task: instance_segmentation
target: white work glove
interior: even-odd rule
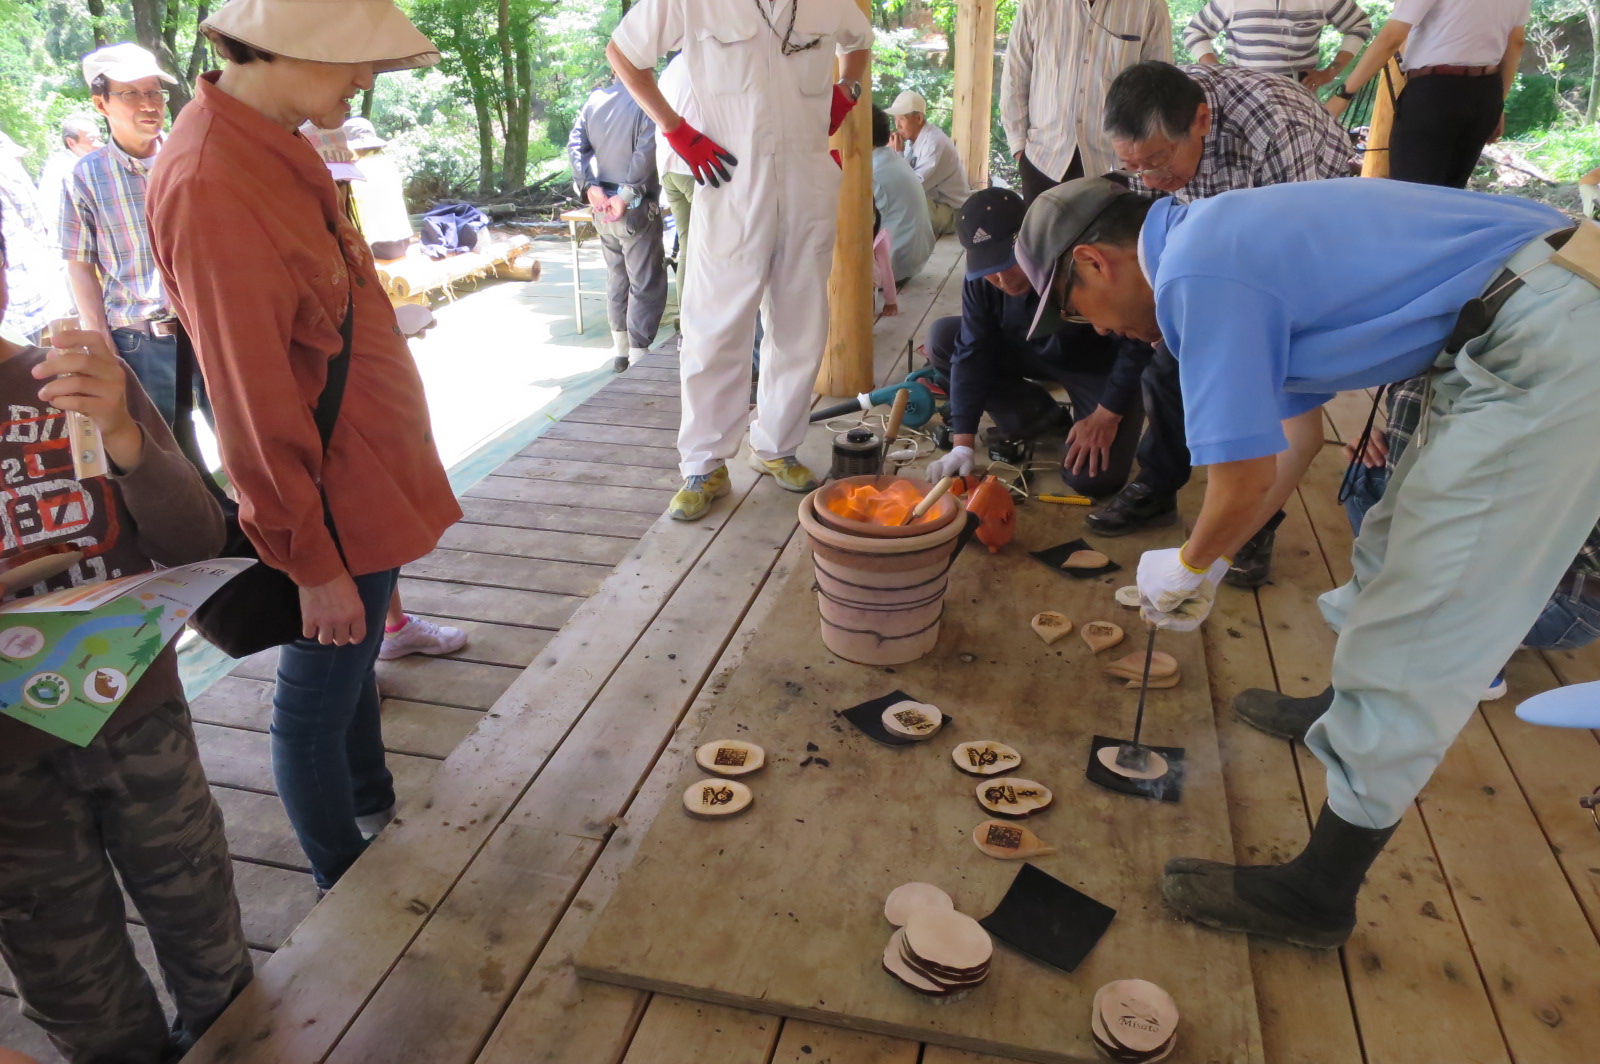
[[[974,468],[974,453],[972,447],[957,445],[948,454],[930,463],[925,470],[926,479],[931,483],[935,483],[947,476],[965,476],[971,474]]]
[[[1137,585],[1141,600],[1141,618],[1161,629],[1186,632],[1195,630],[1210,612],[1219,583],[1230,567],[1227,559],[1219,558],[1203,571],[1197,571],[1183,561],[1180,547],[1145,552],[1141,557],[1137,572]]]
[[[1583,216],[1592,219],[1597,217],[1597,206],[1600,206],[1600,186],[1584,183],[1580,183],[1579,188]]]

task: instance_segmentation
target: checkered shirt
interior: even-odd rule
[[[1426,377],[1418,376],[1389,386],[1386,402],[1387,425],[1386,440],[1388,447],[1387,464],[1391,474],[1419,425],[1426,396]],[[1590,533],[1571,566],[1572,570],[1592,578],[1600,578],[1600,523]]]
[[[113,328],[128,326],[169,313],[146,222],[145,198],[148,174],[157,156],[135,160],[112,141],[80,158],[67,184],[57,233],[65,260],[92,263],[101,271],[107,322]]]
[[[1181,67],[1203,90],[1213,118],[1196,175],[1173,195],[1178,202],[1186,203],[1232,190],[1348,176],[1353,150],[1348,136],[1310,91],[1285,77],[1221,65],[1197,65]]]

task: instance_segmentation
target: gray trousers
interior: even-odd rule
[[[685,273],[687,262],[695,185],[693,177],[689,175],[669,172],[662,175],[661,179],[668,203],[673,213],[677,237],[676,271],[677,296],[681,310]]]
[[[663,223],[658,204],[651,197],[625,213],[619,221],[596,224],[608,275],[607,289],[608,315],[611,332],[628,332],[630,347],[641,350],[649,348],[654,341],[665,308],[667,284],[663,239]]]
[[[221,813],[204,778],[187,706],[176,698],[117,735],[49,755],[39,761],[0,769],[0,954],[12,971],[24,1014],[40,1026],[69,1064],[154,1064],[169,1059],[169,1037],[184,1049],[208,1027],[252,977],[252,967],[241,925]],[[130,942],[119,876],[150,934],[164,978],[178,1010],[171,1035],[157,995]]]

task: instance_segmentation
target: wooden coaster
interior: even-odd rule
[[[1090,648],[1093,653],[1115,646],[1123,641],[1125,634],[1120,626],[1105,621],[1093,621],[1084,625],[1080,631],[1080,637]]]
[[[1060,567],[1064,569],[1096,569],[1104,567],[1110,563],[1109,557],[1098,551],[1092,550],[1078,550],[1073,552],[1062,562]]]
[[[1141,604],[1140,594],[1136,585],[1127,585],[1117,589],[1114,595],[1116,602],[1123,607],[1131,609],[1139,609]]]
[[[753,795],[748,786],[735,780],[723,779],[705,779],[695,783],[684,792],[683,803],[685,810],[692,816],[703,819],[718,819],[738,814],[750,806],[753,800]]]
[[[985,966],[979,971],[970,975],[954,976],[943,974],[915,955],[906,944],[902,935],[901,946],[901,960],[921,976],[949,992],[954,993],[973,988],[987,980],[989,967]]]
[[[83,551],[64,544],[56,544],[22,551],[0,560],[0,581],[8,591],[16,591],[27,588],[65,572],[84,558]]]
[[[915,971],[903,958],[904,929],[898,929],[893,933],[883,953],[881,966],[890,974],[912,989],[929,996],[942,996],[950,993],[944,987]]]
[[[764,766],[765,756],[763,748],[757,745],[734,739],[724,739],[701,745],[696,752],[696,762],[703,770],[724,776],[740,776],[757,771]]]
[[[956,979],[965,979],[987,970],[993,954],[993,945],[990,936],[974,918],[955,911],[926,908],[913,911],[903,929],[905,949],[934,971]]]
[[[925,908],[948,911],[954,909],[953,901],[946,892],[934,885],[921,882],[910,882],[895,888],[886,899],[884,907],[884,916],[895,928],[904,926],[911,914]]]
[[[889,706],[882,713],[882,724],[889,733],[903,738],[920,741],[930,738],[942,728],[943,715],[937,707],[928,704],[907,700]]]
[[[1096,992],[1092,1007],[1092,1018],[1099,1018],[1101,1028],[1113,1044],[1134,1054],[1146,1054],[1139,1059],[1152,1060],[1172,1047],[1179,1019],[1178,1008],[1169,993],[1146,980],[1132,979],[1113,982],[1102,987]]]
[[[970,775],[981,776],[991,776],[1013,771],[1021,764],[1021,754],[1009,745],[989,740],[960,743],[952,751],[952,758],[957,768]]]
[[[1151,689],[1167,689],[1177,686],[1180,680],[1180,676],[1176,674],[1170,676],[1158,677],[1153,672],[1147,684],[1142,684],[1140,678],[1129,679],[1125,687],[1129,689],[1139,689],[1142,685]]]
[[[1104,667],[1104,671],[1109,675],[1138,682],[1144,675],[1145,655],[1143,651],[1136,651],[1109,663]],[[1178,665],[1174,656],[1162,651],[1155,651],[1151,658],[1150,676],[1152,680],[1174,676],[1178,674]]]
[[[1030,622],[1032,628],[1048,646],[1071,632],[1073,628],[1073,622],[1064,615],[1055,611],[1044,611],[1035,615]]]
[[[982,807],[995,815],[1014,818],[1022,818],[1048,806],[1053,799],[1052,791],[1035,781],[1015,777],[978,783],[975,796]]]
[[[1047,845],[1035,834],[1023,826],[996,820],[986,820],[973,829],[973,842],[985,855],[1004,860],[1023,859],[1055,853],[1055,848]]]
[[[1109,771],[1125,778],[1147,780],[1158,779],[1166,775],[1169,769],[1168,761],[1161,755],[1151,749],[1147,768],[1143,771],[1134,771],[1117,764],[1118,747],[1108,746],[1099,749],[1096,756],[1101,764]]]

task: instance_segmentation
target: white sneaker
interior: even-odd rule
[[[390,660],[412,654],[445,655],[459,651],[466,643],[466,633],[459,628],[437,625],[426,619],[407,614],[407,623],[397,631],[385,633],[379,655],[380,660]]]
[[[1497,700],[1505,695],[1508,689],[1503,670],[1494,678],[1481,697],[1481,701],[1490,701]]]

